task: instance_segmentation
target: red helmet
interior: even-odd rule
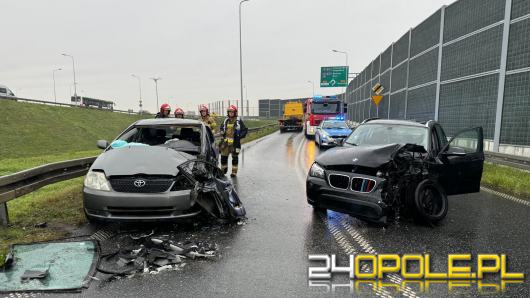
[[[182,116],[184,115],[184,111],[180,108],[176,108],[174,114],[177,115],[182,115]]]
[[[204,111],[208,112],[206,113],[209,114],[209,110],[207,105],[201,104],[199,107],[199,113],[203,112]]]
[[[170,105],[166,103],[165,103],[160,106],[160,111],[163,115],[164,111],[168,110],[166,111],[171,111]]]
[[[238,110],[236,106],[235,105],[231,105],[227,108],[227,112],[233,111],[237,115]]]

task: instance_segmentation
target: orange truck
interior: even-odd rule
[[[300,102],[287,102],[284,106],[283,116],[282,119],[278,119],[279,123],[280,132],[284,132],[289,130],[302,131],[303,129],[303,116],[304,118],[303,104]]]

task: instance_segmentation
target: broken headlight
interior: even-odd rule
[[[313,163],[313,164],[310,169],[309,174],[311,177],[322,178],[320,179],[325,179],[325,172],[323,168],[319,165],[317,163]]]
[[[89,171],[86,176],[86,177],[84,181],[84,186],[90,189],[106,191],[110,191],[110,185],[104,173],[103,172]]]

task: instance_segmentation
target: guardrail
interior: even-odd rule
[[[12,174],[0,177],[0,226],[8,226],[9,220],[7,202],[34,191],[38,189],[51,184],[76,178],[85,175],[97,157],[98,156],[58,162],[47,164]],[[257,131],[269,127],[278,125],[276,124],[271,124],[253,128],[249,128],[249,132]]]
[[[100,111],[105,111],[121,113],[128,114],[133,114],[150,115],[152,114],[146,113],[141,113],[132,111],[128,111],[115,109],[107,109],[92,107],[80,106],[80,105],[64,103],[51,101],[39,100],[23,98],[15,97],[10,97],[0,96],[0,99],[4,100],[8,100],[20,102],[25,102],[41,104],[58,106],[67,107],[77,108],[92,109]]]
[[[530,171],[530,158],[521,156],[517,156],[500,153],[495,152],[485,151],[485,155],[488,162],[490,162],[494,164],[498,164],[512,167],[517,168],[528,171]]]

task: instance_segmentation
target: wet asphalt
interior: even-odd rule
[[[376,226],[338,212],[317,213],[307,204],[305,194],[305,176],[314,159],[320,152],[312,140],[308,140],[300,133],[276,133],[244,146],[240,159],[240,173],[234,181],[247,211],[247,219],[243,225],[222,226],[202,223],[194,225],[158,226],[160,233],[171,234],[177,239],[193,239],[218,243],[220,256],[214,260],[187,260],[186,266],[177,271],[168,271],[153,275],[144,275],[110,281],[92,281],[89,288],[75,296],[96,297],[244,297],[354,296],[461,297],[500,295],[510,297],[530,297],[529,281],[506,285],[505,291],[496,292],[501,282],[497,279],[487,280],[492,286],[479,288],[476,282],[460,284],[435,283],[427,284],[407,284],[402,292],[394,287],[402,281],[398,277],[390,278],[378,289],[361,284],[357,290],[344,274],[331,281],[311,284],[308,280],[308,266],[320,264],[308,262],[308,254],[336,254],[342,266],[346,264],[347,255],[353,253],[427,253],[431,255],[433,272],[447,272],[447,254],[469,253],[475,256],[479,253],[505,253],[508,257],[508,270],[529,274],[530,252],[530,207],[482,192],[474,194],[449,198],[450,209],[445,220],[433,228],[404,219],[386,227]],[[127,238],[126,234],[101,241],[102,250],[111,250]],[[98,227],[111,233],[117,233],[114,227]],[[154,226],[141,226],[134,229],[150,230]]]

